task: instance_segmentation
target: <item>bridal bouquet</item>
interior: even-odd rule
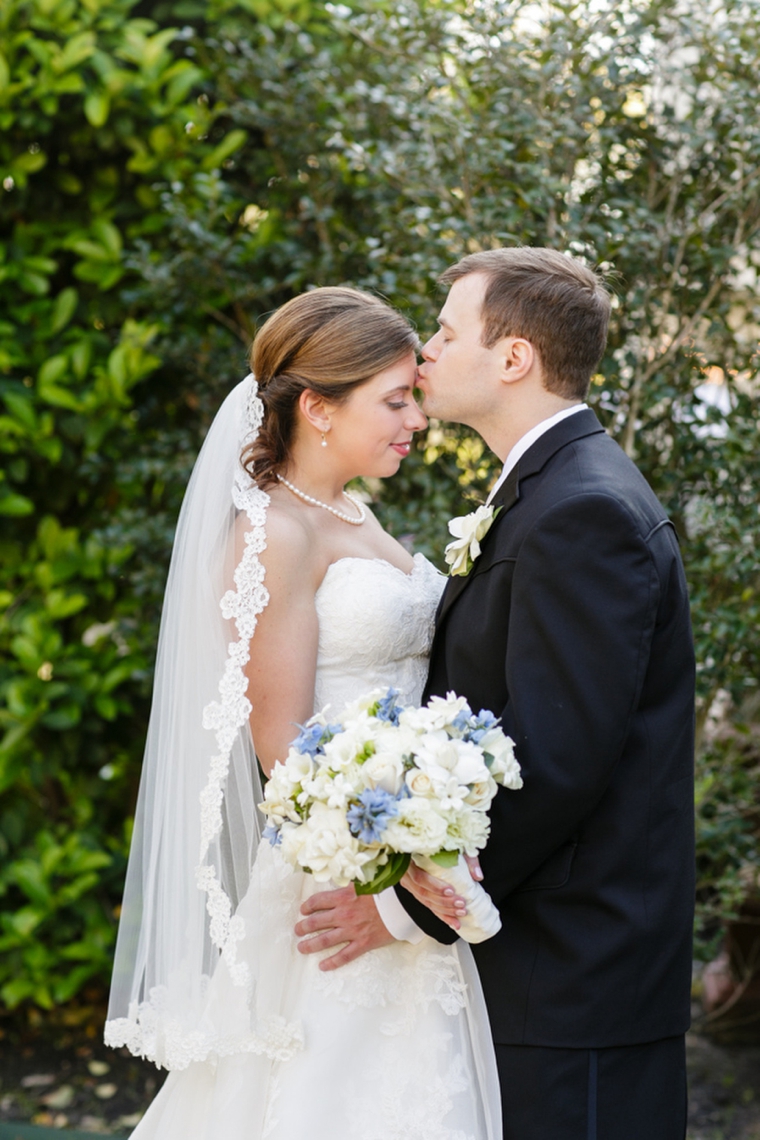
[[[338,718],[328,720],[326,710],[310,719],[293,742],[286,760],[275,764],[261,809],[269,819],[264,834],[292,866],[314,874],[316,880],[343,886],[353,883],[357,893],[376,893],[399,882],[412,858],[421,868],[449,882],[467,901],[469,912],[461,924],[460,935],[472,942],[494,935],[501,925],[497,910],[484,890],[472,880],[462,854],[475,855],[486,844],[490,826],[487,813],[499,785],[515,790],[523,786],[512,740],[503,733],[492,713],[484,710],[475,716],[464,699],[450,692],[445,699],[434,696],[423,708],[401,706],[395,689],[373,691],[348,706]]]

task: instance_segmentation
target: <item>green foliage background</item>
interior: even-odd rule
[[[349,283],[380,292],[407,313],[426,336],[440,302],[435,276],[466,251],[516,243],[555,245],[614,270],[616,301],[608,350],[591,400],[611,432],[637,461],[678,525],[692,593],[699,666],[699,806],[700,946],[709,953],[724,917],[759,885],[757,751],[753,737],[759,660],[757,398],[760,128],[755,111],[760,24],[759,0],[728,1],[684,13],[658,0],[543,5],[540,20],[520,3],[440,0],[321,4],[305,1],[6,0],[0,11],[0,996],[6,1007],[58,1005],[107,980],[149,704],[151,667],[174,522],[195,453],[217,406],[246,369],[246,352],[258,320],[295,293],[317,284]],[[434,423],[396,480],[370,488],[385,524],[439,558],[448,517],[488,487],[498,461],[467,433]],[[706,381],[719,380],[731,406],[726,417],[704,402]]]

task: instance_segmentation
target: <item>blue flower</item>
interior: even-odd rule
[[[322,745],[328,741],[337,733],[341,731],[340,725],[324,725],[317,723],[304,725],[298,725],[300,732],[290,745],[302,754],[307,754],[313,758],[317,753],[322,751]]]
[[[473,716],[469,723],[471,727],[469,731],[465,734],[465,739],[473,743],[478,744],[486,733],[499,724],[500,718],[495,717],[491,711],[482,709],[475,718]]]
[[[451,727],[456,729],[464,733],[472,723],[471,717],[471,713],[469,709],[462,709],[451,722]]]
[[[347,813],[347,820],[351,833],[366,844],[381,841],[383,832],[389,821],[398,814],[398,802],[396,797],[381,788],[365,789],[358,797],[359,802],[351,807]]]
[[[393,688],[389,688],[385,697],[381,698],[377,703],[377,710],[374,715],[380,720],[389,722],[395,726],[399,724],[399,718],[403,708],[396,705],[396,700],[399,695],[399,691]]]
[[[274,826],[270,821],[264,829],[262,833],[262,838],[267,839],[272,846],[275,847],[280,845],[282,838],[281,829]]]

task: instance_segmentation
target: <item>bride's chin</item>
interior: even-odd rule
[[[381,463],[367,464],[366,468],[359,472],[354,477],[380,479],[391,477],[399,472],[402,461],[401,456],[390,456]]]

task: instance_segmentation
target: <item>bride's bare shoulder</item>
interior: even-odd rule
[[[260,557],[272,586],[276,581],[291,590],[299,588],[312,589],[318,581],[318,547],[312,527],[299,509],[277,496],[272,495],[266,518],[266,546]]]

